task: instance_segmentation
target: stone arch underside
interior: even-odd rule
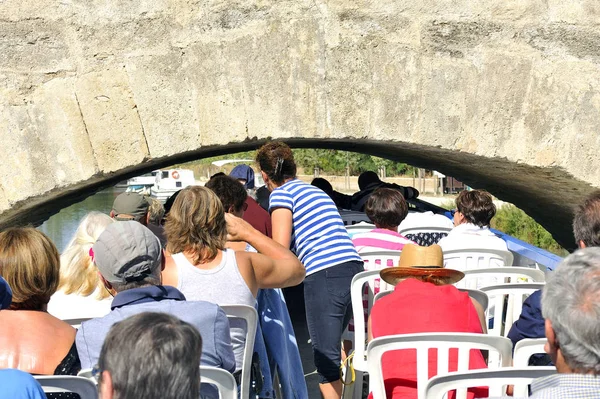
[[[126,177],[170,163],[255,147],[269,137],[284,139],[295,145],[349,149],[394,159],[456,176],[472,186],[486,188],[502,199],[516,204],[539,221],[566,247],[573,247],[570,225],[572,206],[600,183],[600,172],[596,154],[600,151],[600,37],[598,30],[600,7],[595,0],[582,0],[575,5],[557,0],[494,1],[391,0],[376,2],[350,1],[239,1],[145,0],[135,2],[78,0],[48,4],[35,1],[3,0],[0,9],[0,227],[38,220],[87,194]]]

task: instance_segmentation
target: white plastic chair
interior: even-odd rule
[[[487,333],[491,335],[502,336],[507,336],[510,329],[515,320],[519,318],[522,308],[522,304],[526,297],[534,292],[543,288],[546,283],[517,283],[513,284],[502,284],[480,288],[480,290],[486,293],[490,299],[487,315],[487,325],[489,326],[491,316],[489,311],[493,306],[495,309],[493,326]],[[505,312],[504,305],[505,297],[508,297],[507,307]]]
[[[219,394],[219,399],[237,399],[237,385],[234,376],[226,370],[214,367],[206,366],[200,366],[200,376],[201,383],[211,384],[217,387]]]
[[[361,222],[353,225],[348,225],[347,224],[346,229],[351,237],[352,236],[356,234],[368,232],[376,228],[374,224]]]
[[[527,368],[506,368],[490,370],[474,370],[462,372],[454,372],[443,375],[439,375],[432,378],[427,383],[424,394],[427,399],[443,399],[448,391],[457,390],[462,390],[465,394],[464,396],[459,396],[457,391],[456,399],[466,399],[466,394],[465,388],[485,386],[489,387],[489,397],[505,397],[505,385],[515,385],[515,389],[518,387],[523,387],[527,393],[527,387],[533,380],[555,374],[557,370],[553,367],[529,367]],[[515,392],[514,397],[518,397]]]
[[[512,253],[508,251],[480,248],[461,249],[444,250],[444,266],[462,271],[503,266],[511,266],[514,258]]]
[[[535,339],[525,339],[521,340],[515,345],[513,355],[513,366],[517,368],[525,368],[529,366],[529,360],[532,355],[539,354],[545,354],[545,345],[547,342],[547,338],[539,338]],[[528,394],[527,386],[514,386],[513,397],[526,397]]]
[[[518,267],[513,266],[509,267],[499,267],[475,269],[464,270],[465,277],[454,285],[460,288],[467,288],[474,289],[485,286],[485,281],[495,280],[497,282],[491,285],[494,285],[504,283],[515,283],[519,282],[518,279],[525,279],[525,282],[545,282],[545,274],[541,271],[537,269],[525,267]]]
[[[372,223],[364,212],[353,211],[341,210],[340,215],[345,226],[352,225],[362,222]]]
[[[535,339],[523,339],[518,342],[515,346],[513,356],[513,367],[527,367],[529,364],[529,360],[532,355],[539,354],[545,354],[545,345],[547,342],[547,338],[539,338]]]
[[[369,286],[368,293],[367,314],[369,314],[374,302],[374,298],[373,291],[375,280],[379,279],[379,270],[371,270],[356,274],[353,278],[351,285],[351,301],[354,318],[354,333],[353,346],[354,350],[353,363],[355,371],[355,378],[353,398],[357,399],[361,398],[362,390],[363,374],[367,371],[366,350],[366,329],[364,317],[363,287],[366,283]],[[386,289],[388,285],[382,282]]]
[[[74,328],[79,329],[82,323],[91,319],[93,318],[76,318],[74,319],[64,319],[63,321],[67,323],[73,327]]]
[[[499,355],[499,363],[491,366],[502,367],[510,365],[511,359],[512,344],[510,339],[482,334],[464,333],[424,333],[422,334],[406,334],[378,337],[370,342],[367,349],[367,357],[371,391],[374,399],[386,399],[384,382],[382,374],[382,355],[387,352],[404,349],[416,349],[417,367],[417,381],[418,399],[426,399],[425,392],[426,384],[429,378],[429,348],[437,349],[437,375],[447,374],[449,363],[449,349],[458,349],[457,371],[467,371],[469,367],[470,350],[488,350]]]
[[[218,389],[220,399],[237,399],[237,384],[233,375],[224,369],[208,366],[200,366],[200,376],[201,374],[200,382],[213,385]],[[96,386],[96,381],[92,375],[92,368],[82,369],[76,376],[87,379]]]
[[[242,367],[242,373],[240,381],[240,397],[244,398],[248,398],[250,394],[250,386],[251,382],[250,378],[251,366],[258,321],[258,315],[256,309],[250,306],[244,305],[222,305],[221,307],[229,319],[243,319],[246,323],[246,330],[247,332],[244,351]]]
[[[361,252],[360,255],[364,263],[365,270],[379,270],[388,267],[388,263],[396,267],[399,263],[401,251],[378,250],[378,251]]]
[[[45,393],[73,392],[79,395],[83,399],[94,399],[98,398],[98,392],[95,383],[86,378],[77,376],[67,376],[64,375],[60,376],[33,376],[42,387]]]

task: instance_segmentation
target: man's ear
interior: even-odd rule
[[[116,215],[114,210],[111,210],[109,216],[114,219]]]
[[[545,334],[547,339],[547,343],[546,343],[544,348],[545,352],[551,356],[555,356],[557,349],[558,351],[558,346],[556,340],[556,336],[554,331],[552,328],[551,320],[547,319],[545,321]]]
[[[111,399],[114,397],[114,393],[112,379],[110,372],[106,370],[102,372],[101,380],[99,386],[99,399]]]
[[[578,242],[578,246],[581,250],[582,249],[587,247],[585,243],[584,244],[583,240],[579,240]]]

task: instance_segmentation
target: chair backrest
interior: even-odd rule
[[[222,305],[221,307],[229,319],[242,319],[246,321],[247,331],[243,357],[242,372],[240,383],[240,394],[242,398],[248,398],[250,394],[250,387],[251,381],[250,374],[256,334],[258,322],[258,315],[256,309],[250,306],[244,305]]]
[[[389,266],[390,265],[397,266],[399,262],[401,251],[379,250],[377,251],[361,252],[360,255],[364,263],[365,270],[378,270]]]
[[[536,339],[522,339],[515,345],[513,353],[513,366],[519,368],[525,368],[529,366],[529,360],[532,355],[539,354],[545,354],[545,345],[547,342],[547,338],[538,338]],[[518,397],[525,397],[528,395],[527,386],[516,387],[516,385],[513,392],[513,396]]]
[[[237,385],[234,376],[226,370],[214,367],[206,366],[200,366],[201,383],[211,384],[217,387],[219,395],[219,399],[237,399]]]
[[[352,225],[362,222],[370,223],[370,220],[364,212],[341,210],[340,215],[345,226]]]
[[[365,331],[366,329],[364,317],[363,317],[365,306],[363,299],[364,285],[368,283],[368,294],[367,309],[369,314],[372,307],[374,299],[373,288],[375,280],[379,278],[379,270],[373,270],[358,273],[354,276],[351,285],[351,301],[354,318],[354,343],[353,341],[354,354],[353,363],[356,370],[367,371],[367,363],[365,358],[366,354],[366,336]]]
[[[499,336],[507,336],[512,324],[519,318],[522,308],[523,301],[534,292],[543,288],[546,283],[525,283],[505,284],[483,287],[480,290],[486,293],[490,300],[488,305],[487,322],[489,326],[491,316],[489,310],[494,306],[493,327],[488,330],[488,334]],[[506,310],[504,306],[505,298],[507,302]]]
[[[348,225],[347,224],[346,229],[351,237],[356,234],[368,232],[374,229],[375,229],[375,225],[370,223],[365,223],[361,222],[353,225]]]
[[[92,375],[92,368],[87,368],[85,369],[81,369],[77,374],[78,377],[83,377],[92,380],[94,383],[95,381],[95,380]]]
[[[219,399],[237,399],[237,385],[234,376],[226,370],[220,368],[208,366],[200,366],[201,384],[205,383],[214,385],[217,389],[219,394]],[[92,368],[83,369],[78,373],[78,377],[88,379],[96,386],[96,382],[92,375]]]
[[[481,248],[457,249],[444,250],[444,265],[461,271],[494,267],[503,266],[511,266],[513,261],[513,254],[509,251]]]
[[[458,349],[457,371],[467,371],[469,367],[470,350],[474,349],[494,351],[499,357],[499,364],[491,366],[509,366],[511,361],[512,342],[506,338],[490,336],[484,334],[462,333],[425,333],[421,334],[408,334],[394,335],[376,338],[368,344],[367,352],[368,370],[374,399],[385,399],[385,388],[382,373],[382,357],[385,352],[403,349],[417,349],[417,381],[418,399],[426,399],[425,392],[426,384],[429,378],[429,349],[433,348],[437,349],[437,375],[447,374],[449,363],[449,351],[454,348]]]
[[[461,288],[480,288],[486,285],[487,281],[496,281],[489,285],[495,285],[505,283],[518,283],[522,278],[523,282],[545,282],[545,274],[541,270],[525,267],[516,267],[498,267],[464,270],[465,278],[454,285]]]
[[[98,398],[98,391],[94,382],[87,378],[75,376],[56,375],[58,376],[33,376],[42,387],[45,393],[71,392],[76,393],[80,396],[81,399],[94,399]]]
[[[91,317],[89,318],[84,318],[66,319],[62,320],[67,323],[73,327],[74,328],[79,329],[81,324],[84,322],[89,320],[92,319]]]
[[[447,234],[453,229],[449,227],[433,226],[415,226],[413,227],[402,228],[398,230],[399,234],[405,236],[408,234],[431,233],[443,233]]]
[[[466,292],[469,296],[471,298],[478,302],[482,307],[484,311],[484,312],[488,309],[489,299],[486,293],[482,291],[474,289],[459,288],[459,291],[464,292]]]
[[[527,387],[534,379],[548,376],[556,373],[555,367],[542,367],[512,368],[507,368],[488,370],[474,370],[462,372],[454,372],[433,377],[427,383],[424,394],[427,399],[443,399],[448,391],[455,390],[461,390],[463,391],[467,388],[485,386],[489,387],[489,397],[504,397],[505,385],[515,385],[515,389],[518,387],[523,387],[527,393]],[[465,399],[467,395],[460,397],[457,391],[456,399]],[[514,396],[516,399],[517,395],[515,392]]]

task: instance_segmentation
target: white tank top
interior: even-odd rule
[[[226,249],[223,253],[221,264],[211,269],[200,269],[191,264],[182,252],[172,255],[178,271],[178,288],[185,296],[188,301],[202,300],[220,305],[246,305],[254,307],[256,300],[239,271],[234,250]],[[241,370],[246,332],[245,322],[236,319],[230,321],[230,325],[232,344],[236,361],[236,371]]]

